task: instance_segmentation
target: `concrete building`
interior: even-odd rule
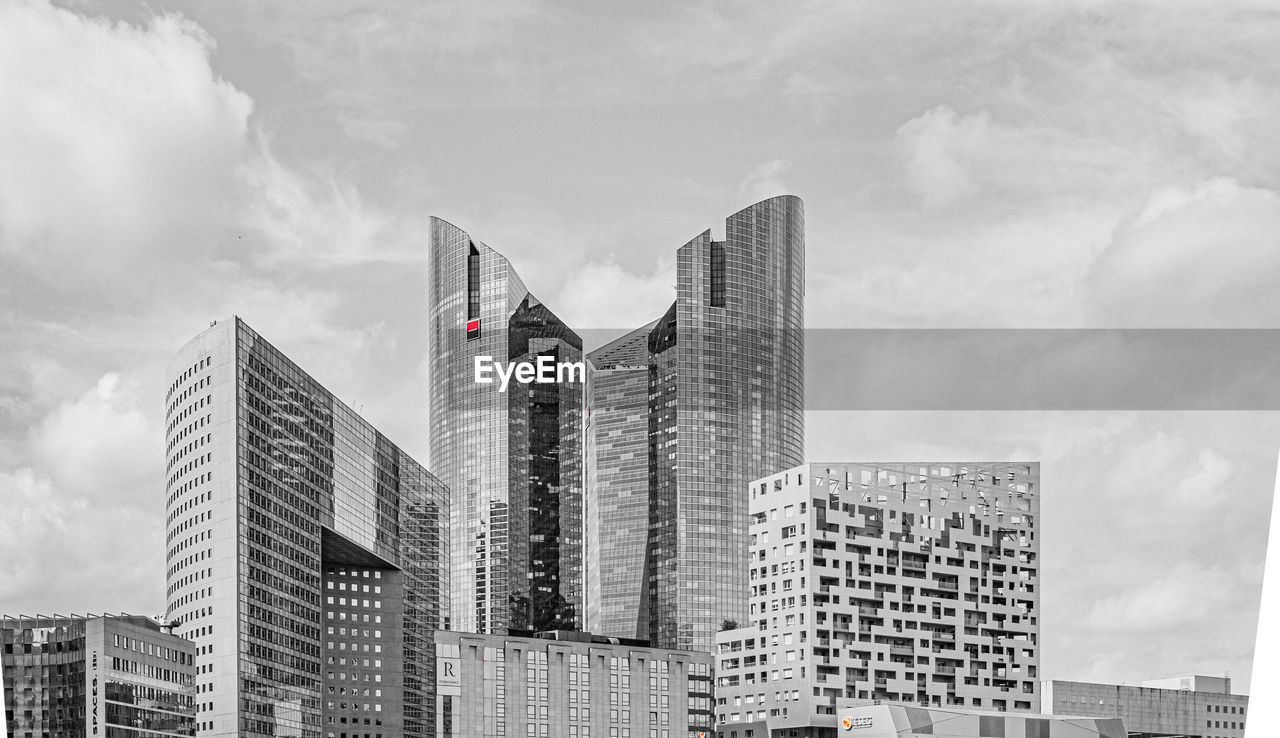
[[[191,641],[172,635],[167,628],[149,618],[125,615],[0,617],[0,671],[2,675],[6,733],[9,738],[80,738],[102,734],[111,738],[154,738],[158,736],[192,736],[195,727],[194,648]]]
[[[902,704],[877,704],[841,705],[836,727],[826,728],[815,734],[827,738],[848,735],[864,738],[1126,738],[1120,719],[1114,719],[992,712],[921,707]],[[770,734],[757,723],[721,726],[716,738],[770,738]],[[785,731],[776,731],[773,736],[791,735]]]
[[[197,730],[199,736],[287,736],[299,738],[380,738],[433,735],[431,632],[447,625],[448,488],[239,319],[218,322],[186,344],[171,361],[166,394],[168,619],[178,621],[177,631],[195,643]]]
[[[428,323],[430,402],[430,464],[452,491],[451,612],[455,629],[500,634],[509,628],[538,630],[581,629],[584,611],[582,533],[583,458],[582,433],[585,376],[548,383],[478,384],[476,359],[513,363],[546,360],[558,363],[583,362],[581,339],[530,292],[505,257],[442,219],[431,218],[428,281]]]
[[[726,218],[725,240],[714,240],[707,230],[677,250],[676,300],[661,318],[588,355],[593,371],[588,402],[588,463],[589,471],[587,590],[600,599],[589,604],[587,630],[620,637],[646,638],[658,646],[710,650],[723,620],[746,618],[747,500],[741,493],[750,480],[799,464],[803,459],[803,408],[804,206],[797,196],[767,198]]]
[[[1043,709],[1047,713],[1121,718],[1131,738],[1244,738],[1249,696],[1231,694],[1230,678],[1196,675],[1169,679],[1146,681],[1139,686],[1054,680],[1042,682]]]
[[[751,553],[748,620],[717,634],[717,716],[722,727],[763,719],[775,735],[817,736],[836,726],[839,700],[881,700],[926,706],[1001,711],[1034,711],[1039,708],[1038,533],[1039,468],[1037,463],[812,463],[754,481],[750,487]]]
[[[712,736],[712,656],[707,653],[650,648],[642,642],[571,632],[512,635],[489,635],[439,631],[436,635],[438,738],[699,738]]]

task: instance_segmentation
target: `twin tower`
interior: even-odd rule
[[[711,650],[724,621],[747,622],[748,483],[804,462],[803,382],[804,204],[795,196],[780,196],[757,203],[727,218],[723,242],[704,232],[677,250],[677,299],[659,318],[585,355],[582,338],[530,293],[505,257],[444,220],[432,219],[429,266],[430,468],[450,490],[449,603],[453,630],[479,632],[582,630],[609,636],[649,639],[655,647]],[[565,381],[499,384],[477,382],[477,358],[491,363],[585,362],[586,374]]]

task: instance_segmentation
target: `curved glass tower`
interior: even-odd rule
[[[500,634],[511,630],[576,630],[582,627],[582,426],[585,378],[546,384],[511,382],[503,392],[498,385],[476,382],[476,357],[504,363],[533,362],[544,356],[554,362],[583,362],[581,339],[532,295],[504,257],[444,220],[432,217],[429,263],[430,465],[451,489],[451,613],[454,630]]]
[[[800,198],[782,195],[755,204],[727,218],[725,241],[715,241],[707,230],[677,250],[677,299],[660,320],[590,354],[592,369],[588,436],[590,479],[587,541],[590,548],[587,590],[599,596],[589,604],[588,629],[607,635],[648,638],[655,647],[712,649],[717,631],[726,620],[744,622],[747,616],[748,486],[751,480],[803,463],[803,392],[804,210]],[[635,504],[640,483],[633,469],[617,462],[641,457],[647,459],[646,505]],[[642,380],[647,392],[646,424],[633,423]],[[640,516],[647,516],[647,534],[641,539],[635,533]],[[642,560],[643,576],[633,575]]]

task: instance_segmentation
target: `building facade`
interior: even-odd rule
[[[835,738],[842,735],[853,735],[859,738],[1126,738],[1122,722],[1114,718],[1095,718],[1032,714],[1015,714],[876,703],[840,706],[837,725],[813,734],[826,738]],[[770,738],[770,734],[757,723],[721,726],[716,738]]]
[[[433,734],[431,632],[447,625],[448,490],[441,482],[238,318],[218,322],[186,344],[171,361],[166,396],[168,478],[166,488],[168,617],[195,646],[197,729],[198,736],[292,736],[298,738],[421,736]]]
[[[146,738],[195,735],[194,647],[191,641],[172,635],[167,628],[147,617],[121,615],[115,616],[0,617],[0,653],[7,735],[11,738],[81,738],[85,736],[105,736],[109,738]]]
[[[771,730],[796,730],[786,735],[818,736],[836,725],[839,700],[880,700],[934,707],[957,707],[997,711],[1038,710],[1039,604],[1039,468],[1037,463],[813,463],[756,480],[750,485],[751,559],[748,575],[750,600],[746,620],[717,634],[717,717],[723,729],[740,722],[765,721]]]
[[[648,648],[644,643],[566,631],[517,636],[442,632],[436,632],[438,738],[710,738],[713,730],[711,657],[708,653]]]
[[[727,218],[725,240],[714,240],[708,230],[677,250],[677,299],[660,319],[592,353],[588,432],[588,464],[592,471],[588,519],[587,541],[609,541],[590,554],[587,589],[601,598],[590,606],[588,629],[613,636],[645,638],[659,646],[710,650],[721,623],[746,616],[747,500],[742,492],[750,480],[799,464],[803,459],[803,396],[804,211],[801,199],[782,195],[755,204]],[[610,469],[613,460],[634,461],[645,458],[648,526],[643,542],[634,532],[640,515],[638,468]],[[639,389],[644,377],[647,368],[647,404],[643,423],[637,422]],[[643,561],[643,577],[637,581],[627,569]]]
[[[1244,738],[1249,696],[1232,694],[1229,678],[1198,676],[1144,682],[1141,686],[1053,680],[1041,683],[1044,712],[1051,714],[1114,717],[1122,720],[1131,738],[1156,738],[1168,736],[1183,738]]]
[[[648,633],[648,594],[645,565],[650,525],[650,458],[646,441],[649,429],[650,381],[648,338],[652,323],[590,353],[588,391],[592,404],[586,419],[587,487],[592,493],[586,499],[586,549],[587,615],[588,631],[619,637],[638,638]]]
[[[541,356],[557,363],[583,362],[581,339],[532,295],[504,257],[451,224],[432,217],[429,262],[430,462],[452,493],[451,612],[455,629],[499,634],[510,628],[538,630],[579,629],[583,622],[583,413],[585,376],[548,384],[511,382],[506,388],[476,382],[476,358],[508,363],[537,361]]]

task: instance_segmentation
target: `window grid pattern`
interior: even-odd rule
[[[548,353],[560,361],[582,361],[581,340],[532,296],[504,257],[443,220],[432,218],[429,266],[429,319],[431,466],[451,490],[451,612],[454,629],[499,634],[510,628],[551,629],[581,626],[583,613],[582,508],[582,383],[523,386],[513,381],[506,392],[474,381],[474,356],[489,356],[499,361],[524,361]],[[477,285],[481,333],[468,342],[466,327]]]
[[[647,638],[656,646],[710,650],[722,621],[746,617],[747,502],[743,492],[751,480],[803,462],[803,366],[804,214],[802,201],[789,195],[762,201],[727,218],[725,241],[713,241],[708,230],[677,250],[677,301],[648,331],[649,404],[647,430],[629,429],[603,445],[597,441],[590,467],[604,464],[599,455],[646,454],[649,462],[649,523],[644,553],[644,577],[639,593],[603,587],[604,567],[595,568],[587,589],[600,592],[602,613],[622,613],[639,597],[645,598],[644,621],[636,631],[609,634]],[[608,478],[596,478],[600,485],[587,496],[602,508],[618,508],[629,487],[607,485]],[[606,383],[590,400],[593,423],[607,424],[610,413],[631,414],[630,407],[613,407],[603,399]],[[592,515],[588,521],[606,530],[586,533],[588,540],[613,539],[612,520]],[[615,616],[610,627],[625,628],[627,621]]]
[[[428,656],[430,633],[445,622],[447,490],[439,481],[237,318],[212,327],[178,353],[171,393],[182,398],[188,386],[200,389],[193,397],[171,404],[171,454],[183,447],[187,428],[208,439],[207,468],[198,464],[170,480],[170,615],[196,642],[198,735],[290,735],[317,738],[324,732],[322,717],[327,671],[322,668],[323,629],[327,627],[321,580],[326,563],[375,566],[396,570],[405,604],[382,617],[395,616],[397,638],[387,646],[402,662],[404,677],[385,698],[403,718],[403,735],[433,734],[432,715],[421,707],[429,703],[435,663]]]
[[[1039,465],[1035,463],[978,463],[858,464],[809,464],[751,483],[750,607],[740,628],[717,634],[717,713],[722,722],[768,720],[771,729],[800,726],[834,718],[840,700],[881,700],[940,707],[955,706],[983,710],[1039,710]]]

